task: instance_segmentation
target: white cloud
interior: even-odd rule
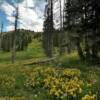
[[[1,8],[5,13],[7,16],[11,16],[12,13],[14,9],[14,7],[6,2],[4,2],[1,6]]]
[[[45,12],[41,12],[40,9],[36,9],[35,5],[36,1],[34,3],[33,0],[28,0],[30,1],[27,0],[29,2],[27,3],[26,4],[26,0],[23,0],[25,1],[19,4],[19,19],[20,25],[19,23],[19,28],[28,29],[36,31],[42,31],[43,27],[43,19],[40,18],[40,16]],[[13,12],[15,9],[13,6],[5,2],[6,3],[3,3],[1,7],[6,14],[8,16],[6,16],[8,21],[11,22],[11,25],[10,23],[7,27],[8,32],[10,30],[12,30],[14,29],[14,27],[12,23],[14,23],[15,18],[12,16]],[[44,7],[44,4],[43,5]]]

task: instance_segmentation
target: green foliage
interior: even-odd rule
[[[96,94],[97,96],[97,100],[99,100],[100,96],[99,97],[100,91],[100,70],[99,68],[94,66],[92,67],[90,67],[83,62],[82,63],[79,59],[79,57],[76,52],[74,53],[68,54],[59,58],[59,57],[57,58],[56,63],[54,63],[46,65],[34,65],[28,66],[30,65],[24,66],[24,63],[28,63],[36,60],[40,60],[40,58],[43,60],[45,56],[45,55],[43,52],[42,46],[41,42],[35,39],[29,45],[27,49],[28,50],[17,52],[17,62],[14,64],[10,64],[10,53],[8,52],[0,52],[0,97],[5,96],[15,97],[17,99],[18,96],[19,98],[19,100],[22,98],[26,98],[21,100],[25,100],[25,99],[32,100],[55,100],[57,99],[54,94],[51,94],[50,96],[49,92],[51,88],[54,85],[48,85],[50,86],[49,88],[43,87],[44,83],[43,82],[44,78],[48,79],[49,77],[47,76],[51,76],[55,78],[57,80],[50,80],[46,81],[50,84],[55,82],[59,80],[60,75],[62,75],[63,70],[65,75],[66,73],[66,76],[63,76],[67,78],[71,77],[72,78],[74,76],[78,77],[78,79],[83,81],[85,84],[84,88],[81,89],[85,90],[82,92],[82,96],[87,97],[86,93],[87,95],[88,93],[89,97],[95,96],[93,94]],[[95,82],[95,84],[93,84],[92,87],[87,87],[87,85],[91,86],[92,85],[88,84],[86,84],[91,82]],[[92,95],[89,94],[89,90],[93,91],[92,92]],[[81,71],[81,75],[80,77],[80,73]],[[64,79],[63,81],[65,81],[65,78]],[[96,81],[94,80],[95,78],[96,80]],[[50,66],[52,65],[53,67]],[[53,69],[55,70],[50,70]],[[79,80],[78,83],[79,85]],[[34,85],[35,82],[35,87]],[[91,81],[89,80],[93,80]],[[4,85],[3,83],[4,81]],[[58,87],[57,89],[59,89]],[[76,100],[78,100],[77,98]],[[74,72],[76,73],[73,73]],[[27,84],[28,83],[30,84]],[[31,84],[32,83],[34,84]]]
[[[32,32],[23,30],[18,30],[16,34],[13,32],[8,32],[3,35],[2,40],[2,50],[5,51],[10,51],[12,47],[13,42],[12,44],[13,40],[13,35],[15,34],[16,36],[15,35],[16,41],[16,49],[17,51],[21,51],[27,48],[28,45],[31,41],[32,43],[33,33]]]
[[[99,47],[100,43],[100,34],[99,36],[100,30],[99,31],[100,26],[99,24],[100,20],[100,17],[99,19],[100,13],[99,14],[100,6],[100,1],[98,0],[90,0],[86,1],[82,0],[66,0],[65,7],[64,12],[65,10],[65,13],[64,18],[65,16],[64,24],[64,31],[68,33],[67,36],[67,41],[70,41],[69,44],[70,44],[71,41],[72,45],[73,43],[75,48],[76,46],[79,55],[82,60],[86,60],[94,63],[98,63],[96,62],[100,59],[98,59],[98,52],[100,51]]]

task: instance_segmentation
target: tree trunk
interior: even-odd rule
[[[83,59],[84,61],[84,57],[82,49],[80,45],[80,42],[78,40],[76,45],[77,45],[78,54],[82,61]]]
[[[0,40],[0,50],[2,50],[2,41],[3,29],[3,23],[1,23],[1,29]]]
[[[49,33],[48,42],[48,57],[51,58],[53,57],[53,33],[51,33],[53,32]]]
[[[97,46],[94,44],[92,47],[92,59],[94,60],[98,59],[98,53]]]
[[[12,53],[12,63],[15,63],[16,55],[16,49],[15,40],[13,41],[14,43],[13,42]]]
[[[13,33],[12,44],[12,63],[15,63],[16,53],[16,35],[18,31],[17,32],[18,22],[19,12],[18,7],[17,5],[16,9],[15,22],[15,32]]]

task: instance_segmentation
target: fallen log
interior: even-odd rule
[[[22,64],[25,65],[30,65],[43,64],[48,63],[53,61],[57,58],[53,57],[55,58],[50,58],[41,60],[33,61],[26,63]]]

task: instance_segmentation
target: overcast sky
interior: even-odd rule
[[[45,4],[45,0],[5,0],[0,0],[0,26],[2,21],[4,24],[4,31],[9,31],[14,30],[14,20],[15,20],[13,16],[14,11],[15,13],[15,9],[16,1],[18,1],[17,2],[19,6],[19,22],[18,27],[21,29],[25,29],[37,31],[42,31],[43,27],[43,19]]]

